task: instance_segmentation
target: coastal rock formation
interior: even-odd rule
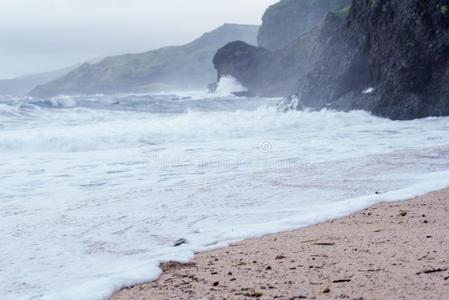
[[[298,91],[306,105],[318,108],[327,107],[346,110],[351,109],[366,109],[377,115],[394,119],[411,119],[432,116],[449,115],[449,91],[447,83],[449,79],[449,1],[443,0],[421,1],[417,0],[405,1],[381,0],[358,0],[353,2],[348,15],[341,23],[334,34],[330,36],[318,64],[303,83],[298,86]]]
[[[273,53],[263,48],[252,46],[240,41],[236,41],[231,43],[226,47],[219,50],[214,58],[213,62],[217,69],[219,78],[231,74],[240,82],[244,82],[246,87],[252,91],[256,91],[256,94],[262,94],[270,96],[275,96],[280,88],[281,91],[285,86],[284,82],[290,79],[284,75],[293,71],[287,61],[276,61],[277,56]],[[272,91],[272,87],[277,89]],[[270,72],[266,72],[269,68]],[[272,84],[274,81],[276,84]]]
[[[302,106],[318,109],[329,108],[341,110],[362,109],[370,111],[377,115],[394,119],[411,119],[432,116],[449,115],[449,54],[449,0],[432,0],[428,1],[412,0],[354,0],[351,7],[335,12],[329,13],[319,28],[302,35],[294,42],[302,45],[300,52],[291,47],[292,43],[282,49],[263,54],[271,61],[281,61],[289,55],[295,56],[297,60],[292,60],[285,73],[290,74],[292,69],[300,70],[294,64],[307,61],[307,67],[294,74],[295,87],[289,86],[289,91],[282,91],[283,86],[276,80],[271,83],[278,96],[283,96],[291,91],[299,97]],[[277,68],[283,68],[283,65],[263,67],[267,63],[249,56],[262,50],[240,55],[238,60],[231,61],[232,69],[228,69],[223,53],[232,58],[232,47],[228,45],[218,51],[214,61],[219,74],[226,73],[239,79],[243,84],[251,89],[256,88],[256,93],[264,96],[265,92],[261,87],[267,82],[253,82],[258,79],[257,72],[270,73],[275,69],[274,77],[281,72]],[[253,63],[245,69],[246,77],[239,73],[239,65],[245,65],[249,60]],[[311,43],[300,43],[306,34],[314,36]],[[255,66],[251,77],[251,66]],[[280,77],[279,81],[284,82],[284,78]]]
[[[350,4],[352,0],[283,0],[267,8],[263,18],[263,23],[259,31],[258,38],[258,42],[259,46],[272,50],[283,48],[302,34],[310,30],[314,27],[319,25],[329,11],[334,11],[342,9]]]
[[[86,63],[68,74],[49,83],[36,88],[29,94],[36,97],[49,97],[63,94],[67,95],[74,94],[96,94],[101,93],[106,94],[136,92],[149,92],[174,89],[184,89],[203,88],[209,83],[215,81],[216,74],[211,63],[213,57],[218,48],[233,40],[241,40],[251,44],[256,44],[258,26],[248,25],[226,24],[213,31],[205,34],[197,40],[182,46],[167,47],[138,54],[129,54],[105,58],[101,62],[93,64]]]
[[[251,91],[252,94],[262,96],[288,96],[295,92],[300,79],[311,71],[318,59],[321,50],[318,46],[318,39],[322,28],[318,27],[302,35],[295,41],[283,48],[273,51],[268,50],[264,48],[252,46],[240,41],[230,43],[224,47],[218,50],[214,58],[213,62],[218,72],[218,78],[229,75],[235,78]]]

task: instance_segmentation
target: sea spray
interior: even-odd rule
[[[218,83],[216,88],[215,93],[220,96],[232,96],[234,92],[235,93],[241,92],[245,92],[248,90],[242,84],[238,82],[238,80],[231,76],[224,76],[222,77],[221,77]]]

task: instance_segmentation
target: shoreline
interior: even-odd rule
[[[445,299],[449,293],[449,219],[449,188],[407,200],[392,202],[383,202],[345,217],[299,229],[241,241],[222,249],[197,253],[189,263],[170,262],[161,264],[163,272],[158,280],[129,288],[125,288],[111,296],[110,300],[161,299],[334,299]]]

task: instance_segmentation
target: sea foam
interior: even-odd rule
[[[449,118],[433,118],[400,122],[377,118],[365,112],[303,111],[278,112],[276,105],[279,99],[243,98],[190,92],[178,94],[67,97],[47,100],[30,99],[0,102],[0,215],[2,222],[0,229],[0,266],[2,299],[103,299],[123,286],[156,279],[160,275],[159,262],[171,260],[188,261],[195,251],[225,246],[232,241],[305,226],[350,213],[381,201],[401,200],[449,186]],[[182,237],[189,242],[176,248],[172,243]]]

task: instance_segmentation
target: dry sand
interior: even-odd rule
[[[169,263],[162,265],[164,272],[158,281],[122,290],[113,296],[112,300],[148,299],[352,299],[449,299],[449,189],[404,202],[383,203],[347,217],[298,230],[245,241],[224,249],[198,254],[190,264]]]

